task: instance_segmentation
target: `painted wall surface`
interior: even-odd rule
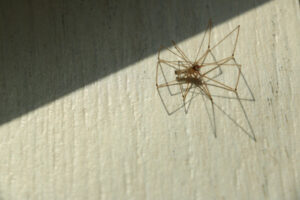
[[[173,199],[256,199],[285,200],[300,199],[300,52],[300,23],[299,0],[255,1],[192,1],[188,2],[134,1],[41,1],[33,0],[20,3],[16,1],[0,2],[0,196],[0,200],[71,199],[100,199],[104,200],[137,199],[160,200]],[[235,54],[236,61],[241,65],[242,72],[238,87],[238,98],[231,92],[210,90],[214,104],[202,93],[190,91],[186,105],[182,107],[182,97],[178,86],[176,92],[164,88],[158,92],[155,85],[157,54],[160,44],[172,48],[171,39],[175,40],[188,58],[194,58],[205,31],[206,25],[210,16],[214,23],[210,42],[214,44],[237,26],[241,26]],[[235,39],[229,37],[224,45],[215,48],[216,61],[230,51]],[[236,76],[224,73],[235,68],[227,65],[216,77],[221,81],[232,81]],[[165,48],[161,54],[167,59],[173,59]],[[164,80],[160,70],[159,81]]]

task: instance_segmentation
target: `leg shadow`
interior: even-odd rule
[[[216,139],[217,135],[216,119],[215,115],[214,102],[209,99],[210,100],[205,100],[206,95],[202,93],[202,99],[204,102],[205,107],[208,117],[210,124],[213,134],[215,137]],[[207,101],[210,101],[211,107],[211,112],[212,110],[211,114],[210,114]]]
[[[234,97],[225,96],[217,95],[212,95],[212,97],[222,98],[227,99],[234,99],[244,101],[253,101],[254,103],[255,99],[254,95],[250,87],[249,86],[249,85],[245,78],[243,73],[241,71],[241,77],[244,82],[248,92],[249,92],[250,96],[251,97],[238,97],[240,98]]]
[[[173,97],[171,98],[173,98],[177,97],[181,102],[179,105],[174,108],[168,108],[166,101],[166,97],[163,97],[160,90],[162,88],[157,88],[157,91],[161,101],[165,110],[169,116],[174,114],[178,111],[182,109],[184,109],[185,114],[188,114],[192,100],[197,97],[200,93],[198,93],[195,91],[195,87],[191,88],[194,90],[191,93],[191,97],[187,100],[184,102],[183,103],[182,97],[180,92],[176,93],[172,93],[169,88],[169,86],[166,87],[169,92],[168,96],[169,95]]]
[[[250,130],[251,131],[248,131],[243,127],[229,114],[224,110],[223,110],[219,104],[218,106],[215,102],[214,104],[218,110],[219,110],[229,119],[239,128],[251,139],[255,142],[256,142],[256,137],[253,128],[249,119],[246,111],[242,103],[241,98],[240,100],[238,94],[236,94],[237,100],[241,109],[243,112],[244,118],[246,119],[248,126]]]

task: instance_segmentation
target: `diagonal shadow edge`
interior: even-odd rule
[[[19,2],[16,0],[11,2],[7,1],[0,1],[0,65],[1,69],[0,78],[0,125],[59,98],[100,79],[144,58],[156,53],[160,45],[170,46],[170,37],[178,42],[204,31],[208,18],[212,18],[215,26],[227,20],[264,4],[270,0],[249,1],[245,0],[235,0],[228,3],[224,0],[214,1],[163,1],[133,1],[129,2],[121,1],[83,1],[77,0],[73,1],[67,0],[61,1],[57,0],[45,2],[35,0]]]

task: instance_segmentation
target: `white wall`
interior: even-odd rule
[[[182,108],[172,115],[168,115],[155,88],[155,70],[158,54],[152,54],[122,69],[40,106],[0,124],[0,199],[6,200],[31,199],[138,199],[272,199],[300,199],[300,160],[299,109],[300,105],[299,58],[300,53],[299,2],[295,0],[277,0],[266,3],[223,22],[214,27],[212,41],[216,41],[237,25],[241,25],[240,35],[236,53],[236,60],[242,64],[244,78],[239,86],[241,105],[237,99],[215,97],[215,123],[211,123],[212,113],[210,102],[198,95],[192,101],[187,115]],[[188,55],[192,55],[203,35],[203,32],[178,42]],[[169,97],[165,92],[161,97],[166,101],[167,107],[174,110],[182,100],[180,96]],[[251,102],[251,91],[256,100]],[[2,48],[2,56],[7,56]],[[89,62],[81,58],[82,63]]]

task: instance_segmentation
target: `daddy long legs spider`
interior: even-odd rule
[[[191,60],[177,44],[173,40],[173,49],[167,47],[165,52],[169,54],[166,58],[162,58],[161,53],[164,47],[160,47],[158,54],[158,60],[156,68],[156,87],[159,89],[164,87],[179,86],[179,90],[181,94],[184,105],[186,102],[186,98],[192,88],[199,88],[202,94],[209,98],[213,104],[213,96],[211,92],[211,88],[216,88],[228,91],[237,94],[237,90],[241,72],[241,65],[237,63],[234,56],[239,35],[239,25],[221,39],[216,43],[212,45],[211,42],[212,23],[210,19],[202,40],[196,53],[195,59]],[[235,67],[237,71],[234,83],[230,85],[219,79],[220,74],[216,76],[216,72],[219,71],[222,73],[222,69],[229,68]],[[215,56],[215,50],[222,45],[233,36],[233,45],[226,46],[227,50],[229,47],[229,54],[218,59]],[[173,75],[172,80],[167,80],[163,72],[163,68],[168,68],[172,70],[171,74]],[[159,70],[160,68],[165,81],[163,83],[159,83]]]

